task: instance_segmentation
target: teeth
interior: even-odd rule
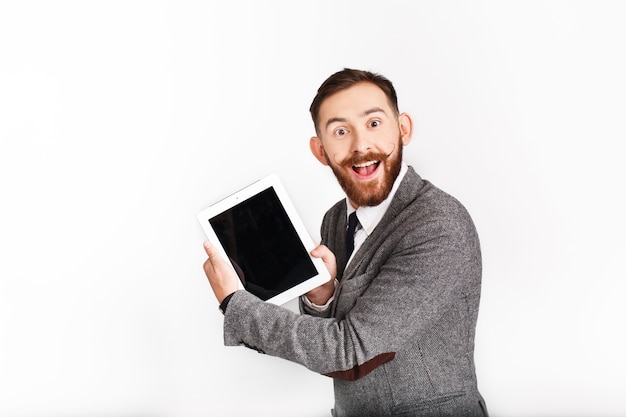
[[[370,161],[359,164],[355,164],[354,166],[358,168],[361,168],[366,167],[377,163],[380,161]]]

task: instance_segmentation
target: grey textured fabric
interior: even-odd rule
[[[474,340],[481,286],[481,257],[478,237],[469,214],[457,200],[437,188],[409,168],[384,217],[358,250],[347,268],[344,241],[346,222],[346,201],[340,201],[325,214],[321,230],[322,240],[336,255],[340,281],[335,299],[326,311],[321,313],[310,311],[301,303],[302,315],[264,302],[244,291],[236,292],[229,304],[224,321],[225,345],[242,345],[301,364],[313,371],[334,378],[335,398],[334,416],[485,416],[487,412],[477,387],[474,364]]]

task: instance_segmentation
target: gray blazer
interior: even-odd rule
[[[246,291],[239,291],[230,300],[224,322],[224,339],[226,346],[242,345],[304,365],[311,370],[334,379],[335,399],[334,416],[487,416],[486,408],[477,388],[474,364],[474,338],[480,294],[481,260],[478,236],[470,216],[458,201],[421,178],[410,167],[382,220],[358,250],[347,267],[343,240],[346,227],[346,204],[342,199],[325,214],[321,230],[322,241],[335,253],[340,283],[334,300],[326,311],[319,313],[307,310],[302,303],[302,315],[262,301]]]

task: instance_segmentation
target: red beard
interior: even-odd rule
[[[377,153],[360,154],[350,157],[343,161],[338,163],[330,162],[332,161],[326,153],[326,157],[333,172],[342,188],[351,202],[359,207],[364,206],[376,206],[386,199],[389,195],[396,179],[401,169],[402,159],[402,143],[400,138],[396,147],[389,154]],[[364,162],[373,160],[377,160],[379,165],[378,169],[384,169],[384,174],[381,179],[377,178],[370,181],[363,182],[356,179],[351,174],[344,171],[344,169],[352,170],[353,166]]]

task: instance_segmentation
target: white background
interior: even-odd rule
[[[296,2],[150,1],[2,1],[0,9],[0,416],[325,416],[333,405],[331,380],[297,365],[248,350],[222,347],[222,319],[202,271],[204,237],[195,215],[209,204],[270,171],[279,174],[312,235],[316,237],[323,212],[342,195],[331,173],[309,154],[308,139],[314,133],[307,109],[321,81],[345,66],[378,71],[390,78],[398,90],[400,108],[413,116],[416,126],[413,142],[405,149],[407,161],[423,176],[461,200],[473,216],[482,241],[484,262],[483,296],[477,332],[476,356],[479,385],[493,416],[625,416],[625,260],[624,143],[626,139],[626,4],[620,1],[347,1]]]

